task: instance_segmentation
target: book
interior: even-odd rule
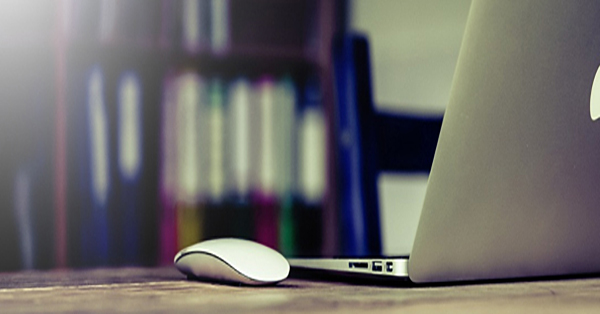
[[[89,187],[91,191],[91,206],[82,212],[82,255],[83,263],[90,266],[107,265],[109,261],[108,209],[110,208],[111,179],[110,162],[109,124],[104,91],[104,74],[100,66],[94,66],[89,75],[87,90],[87,115],[89,158]]]
[[[298,97],[296,87],[294,82],[290,76],[285,76],[275,83],[274,98],[274,158],[276,178],[275,191],[278,197],[280,206],[279,213],[279,249],[281,253],[287,256],[294,255],[296,251],[296,235],[294,215],[294,200],[297,150],[296,149],[296,132],[297,124],[296,120],[297,102]]]
[[[326,163],[325,120],[323,113],[321,94],[319,82],[314,76],[306,84],[303,95],[298,126],[298,176],[297,191],[298,197],[296,201],[293,219],[296,225],[296,256],[319,256],[322,246],[323,202],[326,186]]]
[[[252,141],[254,150],[253,157],[253,191],[252,200],[255,216],[255,240],[274,249],[278,249],[279,239],[278,231],[279,227],[277,190],[276,141],[276,121],[278,117],[275,116],[276,109],[275,100],[275,82],[271,77],[265,76],[258,81],[255,86],[255,101],[252,113],[252,133],[254,137]]]
[[[162,88],[161,119],[160,126],[161,130],[160,147],[159,194],[160,209],[159,220],[159,246],[158,261],[159,265],[171,265],[174,257],[178,250],[177,231],[176,195],[177,179],[177,166],[176,162],[177,154],[176,128],[177,91],[176,78],[172,73],[168,73],[163,81]]]
[[[203,49],[207,47],[210,41],[209,37],[210,13],[208,0],[183,0],[181,12],[182,31],[181,34],[182,46],[186,52],[193,54],[199,53]]]
[[[212,52],[218,55],[226,52],[230,44],[230,38],[229,29],[230,25],[229,16],[229,0],[210,0],[210,44]]]
[[[228,104],[224,107],[226,112],[225,143],[225,172],[226,176],[225,185],[225,208],[229,213],[221,219],[228,219],[231,227],[228,232],[230,236],[248,239],[254,239],[255,231],[254,215],[251,200],[251,165],[252,129],[251,116],[253,92],[250,80],[244,77],[238,77],[228,84],[225,100]],[[226,224],[226,222],[217,220],[217,224]]]
[[[201,113],[200,108],[206,93],[205,81],[195,72],[185,72],[177,80],[177,93],[175,119],[176,157],[177,177],[176,181],[177,223],[178,247],[180,249],[200,241],[203,237],[203,230],[204,210],[202,205],[199,201],[202,191],[203,172],[201,159],[202,153],[200,134],[205,131],[200,126]]]
[[[203,138],[202,145],[205,149],[202,153],[208,158],[205,158],[207,172],[206,176],[207,184],[205,200],[206,212],[204,229],[206,233],[207,238],[230,237],[237,237],[239,232],[235,229],[239,225],[235,222],[240,218],[235,215],[236,209],[227,205],[225,196],[226,190],[226,177],[225,168],[227,163],[225,149],[227,134],[229,130],[226,125],[226,117],[225,110],[226,96],[224,83],[220,78],[216,77],[210,79],[208,90],[208,98],[203,107]]]
[[[224,87],[222,81],[217,78],[211,79],[208,91],[208,100],[205,105],[203,114],[205,118],[205,123],[202,132],[208,140],[203,143],[205,148],[203,154],[208,158],[207,173],[208,186],[207,191],[209,200],[215,203],[219,202],[224,198],[225,182],[225,160],[224,147],[225,129],[224,112],[225,100]]]
[[[228,194],[235,198],[244,199],[248,198],[250,191],[250,162],[251,154],[250,150],[251,144],[251,130],[250,119],[252,91],[250,82],[247,78],[240,77],[233,81],[228,88],[228,95],[229,104],[227,109],[228,129],[228,135],[227,146],[229,158],[228,161],[228,175],[227,186]]]
[[[299,134],[298,137],[298,190],[302,200],[306,203],[316,204],[320,204],[324,197],[325,191],[326,179],[324,175],[326,166],[325,122],[325,118],[322,110],[320,89],[317,82],[313,80],[305,88],[303,99],[303,104],[298,129]]]
[[[119,247],[117,254],[117,262],[120,264],[124,263],[129,265],[138,263],[141,255],[141,242],[139,238],[143,227],[142,222],[143,200],[142,181],[143,159],[143,134],[142,88],[140,80],[136,72],[130,70],[122,73],[119,82],[118,90],[117,127],[118,135],[117,139],[118,145],[118,170],[120,180],[118,188],[119,200],[118,215],[115,220],[118,225],[118,240],[114,244]]]

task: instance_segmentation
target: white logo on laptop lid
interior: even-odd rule
[[[590,111],[591,119],[594,121],[600,118],[600,67],[599,67],[596,73],[593,81],[591,93],[590,98]]]

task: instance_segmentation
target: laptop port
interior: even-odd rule
[[[377,272],[382,272],[383,270],[383,265],[381,261],[373,261],[372,264],[372,271]]]
[[[386,262],[386,271],[389,272],[393,272],[393,262]]]
[[[357,268],[368,269],[368,263],[366,262],[349,262],[349,268]]]

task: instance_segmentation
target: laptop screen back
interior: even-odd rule
[[[424,282],[530,277],[600,272],[600,121],[593,121],[590,114],[590,98],[593,81],[600,62],[600,2],[595,0],[567,1],[530,0],[524,1],[474,0],[471,8],[448,107],[445,115],[412,254],[409,263],[409,275],[414,282]]]

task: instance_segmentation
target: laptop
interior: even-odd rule
[[[450,99],[444,118],[428,183],[426,195],[412,251],[408,258],[289,259],[293,268],[320,270],[395,278],[419,283],[456,282],[589,274],[600,274],[600,120],[600,27],[600,2],[595,0],[560,1],[536,0],[473,0],[452,86]]]

